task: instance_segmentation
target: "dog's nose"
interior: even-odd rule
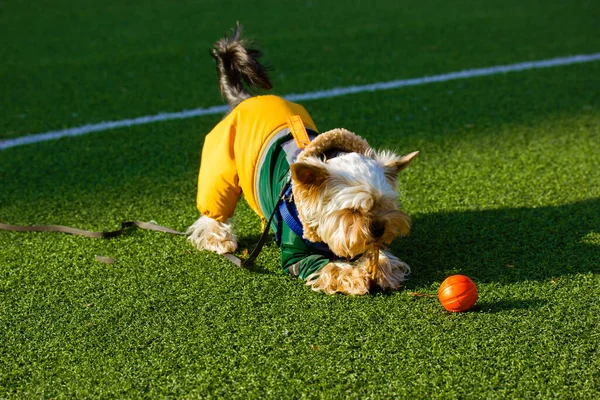
[[[374,238],[378,239],[382,237],[385,232],[385,222],[381,221],[373,221],[371,224],[370,228],[371,234],[372,234]]]

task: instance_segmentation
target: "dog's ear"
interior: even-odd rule
[[[385,173],[387,177],[393,180],[396,180],[399,172],[406,168],[410,163],[420,152],[416,151],[409,154],[402,156],[395,156],[397,157],[387,159],[384,161]]]
[[[326,181],[329,175],[328,171],[325,167],[302,162],[294,163],[290,166],[293,180],[306,185],[319,185]]]
[[[416,151],[409,154],[402,156],[399,157],[388,165],[385,166],[388,168],[392,168],[396,170],[396,173],[398,173],[402,170],[406,168],[410,163],[419,153],[419,151]]]

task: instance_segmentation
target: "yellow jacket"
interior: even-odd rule
[[[257,187],[259,161],[271,138],[280,130],[287,127],[287,117],[298,114],[307,128],[317,130],[311,118],[302,106],[272,95],[250,97],[245,100],[232,110],[224,119],[220,121],[206,137],[203,148],[199,176],[197,198],[197,207],[201,214],[223,222],[232,217],[237,202],[242,191],[251,208],[260,216],[264,217],[259,205]]]

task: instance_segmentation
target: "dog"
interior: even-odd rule
[[[270,90],[272,86],[268,76],[268,69],[258,62],[261,54],[251,41],[243,37],[239,22],[230,36],[226,35],[215,43],[210,53],[216,62],[220,92],[230,107],[229,111],[205,138],[198,181],[197,208],[202,216],[187,230],[188,240],[198,249],[223,254],[236,252],[237,240],[229,220],[242,193],[251,208],[266,222],[269,215],[274,214],[270,224],[281,252],[281,266],[286,273],[301,279],[315,291],[361,295],[374,290],[391,290],[399,288],[410,272],[409,266],[390,253],[387,248],[395,237],[408,235],[412,220],[398,206],[398,174],[409,165],[418,152],[401,156],[389,151],[373,150],[364,139],[346,129],[338,128],[319,134],[315,124],[304,107],[273,95],[251,95],[249,90]]]

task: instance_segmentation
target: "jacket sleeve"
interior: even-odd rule
[[[236,123],[235,115],[230,114],[218,124],[206,137],[204,143],[198,181],[198,188],[196,205],[200,213],[222,222],[226,221],[232,216],[241,193],[237,168],[233,149],[236,133]]]
[[[283,270],[293,276],[296,276],[304,280],[310,275],[321,270],[327,264],[331,261],[329,255],[309,248],[302,239],[292,232],[288,227],[282,229],[280,250],[281,248],[281,262]]]

